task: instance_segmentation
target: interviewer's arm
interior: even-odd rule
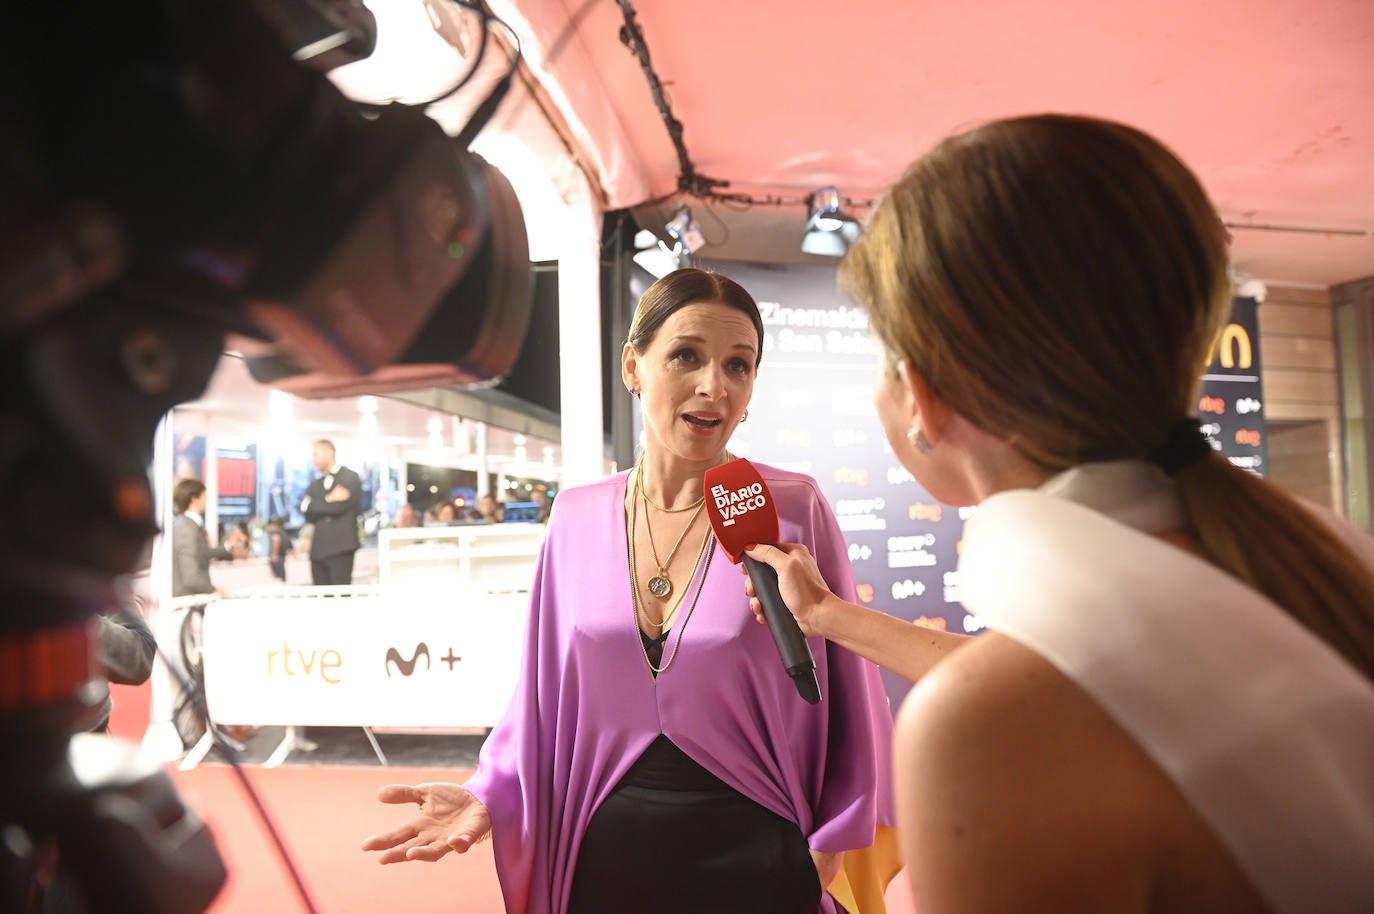
[[[877,610],[844,601],[832,596],[816,609],[817,626],[822,636],[873,662],[881,668],[914,682],[951,652],[969,642],[970,636],[926,628]]]
[[[780,593],[806,634],[823,637],[908,680],[916,681],[950,652],[972,640],[967,636],[925,628],[876,610],[842,600],[828,589],[809,551],[804,545],[785,543],[778,546],[760,545],[748,551],[748,555],[778,570]],[[751,609],[762,619],[757,599],[751,599]],[[753,598],[752,585],[746,580],[746,589]]]

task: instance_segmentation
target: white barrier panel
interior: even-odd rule
[[[504,713],[518,677],[522,642],[530,595],[526,592],[448,596],[427,606],[376,593],[348,597],[310,596],[307,588],[298,595],[263,595],[217,601],[206,607],[203,643],[205,691],[210,718],[221,724],[355,726],[409,728],[492,727]]]

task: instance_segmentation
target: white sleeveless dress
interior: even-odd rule
[[[1083,465],[1053,478],[1039,489],[1003,492],[984,501],[966,526],[959,569],[964,605],[987,625],[1038,653],[1091,695],[1171,778],[1229,851],[1276,914],[1371,914],[1374,910],[1374,684],[1267,598],[1198,558],[1149,534],[1185,526],[1173,481],[1153,466],[1135,460]],[[1331,528],[1374,567],[1374,540],[1332,515]]]

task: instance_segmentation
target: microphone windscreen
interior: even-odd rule
[[[707,515],[717,540],[733,563],[739,563],[747,546],[758,544],[775,544],[779,537],[779,524],[777,512],[771,493],[759,472],[747,459],[740,458],[706,470],[704,481]]]

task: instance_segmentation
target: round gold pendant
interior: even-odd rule
[[[647,589],[654,596],[661,599],[666,597],[671,593],[672,589],[671,583],[665,576],[659,575],[655,575],[648,580]]]

